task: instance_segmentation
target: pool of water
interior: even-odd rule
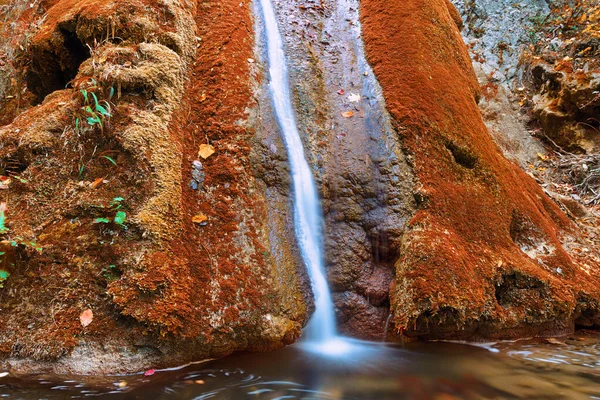
[[[351,346],[351,352],[338,347],[324,356],[309,346],[299,344],[276,352],[257,354],[238,354],[220,360],[210,361],[173,370],[157,371],[151,376],[137,375],[105,377],[79,377],[35,376],[17,377],[10,374],[0,378],[0,397],[19,399],[51,399],[95,397],[121,399],[253,399],[261,400],[304,399],[431,399],[440,400],[465,399],[600,399],[600,335],[596,332],[580,332],[575,335],[559,339],[525,340],[476,345],[456,343],[426,343],[389,346],[352,341],[345,342],[342,346]]]

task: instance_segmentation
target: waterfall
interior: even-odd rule
[[[322,226],[322,212],[311,170],[304,154],[304,150],[297,127],[291,102],[288,74],[283,42],[278,26],[274,10],[270,0],[260,0],[265,27],[270,83],[270,92],[275,112],[286,146],[292,175],[293,189],[295,232],[303,260],[307,268],[315,297],[316,310],[307,328],[308,341],[318,344],[329,343],[336,339],[335,317],[331,295],[325,275],[323,249]]]

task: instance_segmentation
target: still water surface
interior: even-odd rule
[[[4,398],[21,399],[106,398],[117,399],[254,399],[258,400],[309,399],[431,399],[440,400],[463,399],[600,399],[600,334],[580,332],[575,335],[557,340],[525,340],[478,346],[450,343],[413,344],[393,347],[374,344],[363,346],[345,356],[325,357],[297,345],[272,353],[234,355],[224,359],[202,363],[171,371],[159,371],[148,377],[141,375],[110,377],[105,381],[78,377],[29,376],[19,378],[9,375],[0,379],[0,396]]]

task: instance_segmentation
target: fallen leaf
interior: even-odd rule
[[[91,188],[96,189],[99,185],[103,183],[103,178],[98,178],[92,183],[90,184]]]
[[[206,159],[216,152],[212,145],[205,144],[201,144],[199,150],[198,155],[204,159]]]
[[[344,95],[345,92],[344,89],[339,89],[341,90],[337,91],[337,94],[340,95]]]
[[[10,185],[12,180],[8,177],[4,176],[0,176],[0,189],[8,189]]]
[[[5,377],[9,375],[9,372],[4,372],[0,373],[0,378]]]
[[[203,384],[206,382],[203,380],[195,380],[194,383],[197,384]]]
[[[126,381],[122,381],[118,383],[118,387],[121,388],[123,388],[127,386],[127,382]]]
[[[93,320],[93,313],[91,309],[87,309],[81,313],[79,318],[80,322],[83,327],[87,327]]]
[[[342,112],[342,116],[345,118],[350,118],[354,116],[354,112],[352,111],[345,111],[347,112]]]
[[[200,102],[204,102],[207,98],[207,97],[206,93],[202,93],[199,100]]]
[[[192,222],[195,223],[200,224],[207,221],[208,219],[209,218],[205,215],[200,213],[200,214],[195,215],[192,219]]]
[[[153,369],[149,369],[151,370],[148,370],[144,372],[144,376],[150,376],[154,375],[156,371]]]
[[[358,94],[351,93],[348,97],[347,97],[350,102],[354,102],[355,103],[360,102],[361,98],[362,97]]]

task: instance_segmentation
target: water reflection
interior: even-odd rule
[[[463,399],[585,399],[600,398],[600,336],[596,333],[587,333],[559,340],[527,340],[486,344],[486,348],[454,343],[413,344],[404,348],[392,347],[349,340],[331,344],[332,353],[338,353],[336,346],[353,349],[339,357],[323,355],[322,349],[311,349],[306,343],[292,346],[277,352],[260,354],[240,354],[223,359],[190,366],[178,370],[160,371],[149,377],[141,375],[100,378],[73,378],[61,380],[56,377],[42,376],[17,378],[11,375],[0,379],[0,396],[6,398],[31,399],[47,398],[52,399],[96,397],[118,399],[212,399],[221,400],[254,399],[258,400],[303,399],[369,399],[431,399],[440,400]]]

